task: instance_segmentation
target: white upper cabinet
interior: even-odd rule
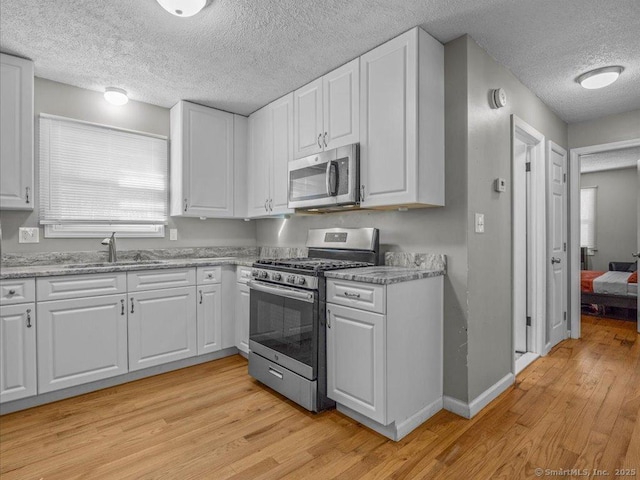
[[[0,205],[0,209],[13,210],[33,210],[34,204],[33,174],[34,170],[33,147],[33,133],[34,115],[33,106],[34,72],[33,62],[4,54],[0,54]]]
[[[362,207],[394,206],[407,207],[444,206],[444,47],[420,28],[414,28],[360,57],[360,150]]]
[[[288,163],[293,157],[293,92],[256,111],[249,118],[249,149],[248,174],[249,179],[248,212],[248,217],[263,217],[290,213],[294,211],[288,208]]]
[[[355,59],[294,92],[294,155],[296,159],[320,152],[326,149],[336,148],[345,145],[358,142],[359,138],[359,59]]]
[[[171,215],[203,217],[234,217],[234,114],[228,113],[183,101],[181,101],[171,109]]]

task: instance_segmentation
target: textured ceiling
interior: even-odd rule
[[[580,156],[580,167],[581,173],[585,173],[626,168],[636,168],[639,160],[640,162],[640,147],[628,148]]]
[[[468,33],[498,61],[504,65],[567,122],[572,123],[640,108],[640,1],[631,0],[215,0],[197,16],[179,19],[165,12],[154,0],[119,0],[99,1],[77,0],[0,0],[0,47],[1,51],[34,59],[37,76],[94,90],[113,85],[127,90],[133,99],[168,107],[185,99],[245,115],[418,24],[443,43]],[[573,81],[582,72],[608,64],[620,64],[626,69],[618,82],[604,90],[586,91]]]

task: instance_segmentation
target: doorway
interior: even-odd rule
[[[580,227],[581,221],[580,193],[581,181],[581,158],[594,155],[640,147],[640,138],[630,140],[573,149],[570,153],[570,198],[571,202],[570,215],[570,235],[571,251],[570,268],[571,338],[580,338],[581,332],[581,265],[582,261],[581,256]],[[638,224],[635,240],[635,248],[628,248],[629,252],[617,255],[624,258],[612,258],[606,261],[626,261],[631,262],[637,260],[637,256],[640,251],[640,199],[636,199],[638,206],[637,216]],[[640,182],[640,160],[635,159],[635,169],[631,170],[637,172],[637,181]],[[636,308],[639,307],[636,293],[635,302]],[[640,321],[636,328],[640,333]]]
[[[543,353],[546,304],[546,270],[545,266],[546,248],[546,199],[545,195],[546,169],[544,149],[545,137],[539,132],[516,116],[512,114],[512,182],[513,186],[512,201],[513,244],[512,249],[513,279],[513,370],[516,375]]]

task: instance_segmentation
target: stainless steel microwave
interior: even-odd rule
[[[359,144],[352,144],[291,161],[288,165],[288,207],[298,209],[316,209],[352,205],[356,205],[359,201]]]

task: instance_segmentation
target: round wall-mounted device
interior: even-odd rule
[[[492,107],[498,109],[506,106],[507,102],[507,98],[505,90],[501,88],[492,90],[491,95],[491,101]]]

